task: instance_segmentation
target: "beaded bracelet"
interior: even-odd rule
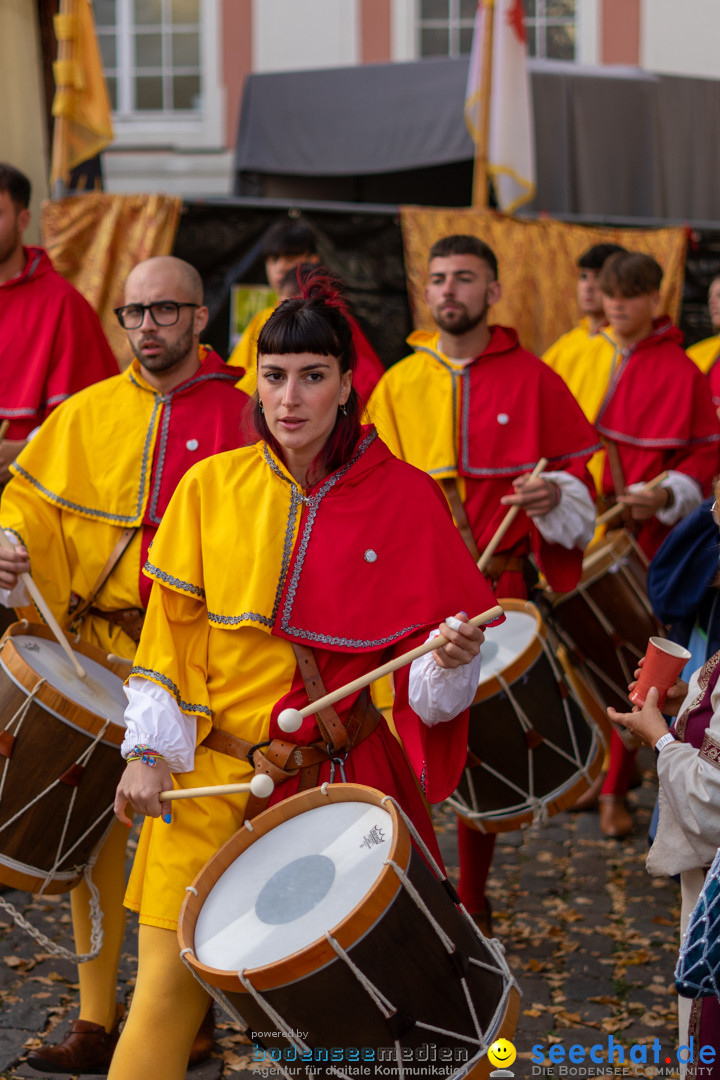
[[[126,762],[139,760],[150,767],[156,767],[158,760],[164,760],[163,756],[145,744],[136,744],[129,753],[126,758]]]

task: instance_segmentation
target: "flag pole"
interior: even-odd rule
[[[477,105],[477,121],[478,139],[476,144],[473,177],[472,207],[482,209],[487,208],[489,201],[489,176],[488,172],[489,146],[490,103],[492,82],[493,42],[495,0],[479,0],[483,5],[483,29],[481,55],[481,64],[482,82]]]
[[[68,161],[68,142],[67,119],[65,115],[54,115],[51,166],[51,197],[56,200],[64,196],[69,178]],[[72,44],[67,34],[57,35],[58,45],[56,69],[56,95],[61,92],[67,77],[66,66],[72,56]],[[61,0],[59,7],[58,17],[68,20],[74,13],[72,0]]]

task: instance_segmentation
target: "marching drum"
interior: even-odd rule
[[[409,825],[394,801],[373,789],[355,784],[323,785],[272,806],[235,834],[198,875],[183,905],[178,932],[183,956],[195,974],[276,1064],[289,1063],[293,1076],[344,1075],[343,1064],[382,1062],[382,1075],[412,1077],[414,1062],[434,1062],[458,1063],[444,1075],[486,1077],[492,1068],[486,1057],[487,1048],[499,1037],[512,1038],[518,1013],[519,993],[498,943],[484,938],[411,843]]]
[[[88,674],[80,680],[49,628],[21,622],[10,627],[0,642],[0,883],[33,892],[63,893],[77,884],[89,859],[111,824],[114,793],[124,766],[119,750],[124,735],[123,716],[126,703],[122,685],[126,668],[109,663],[102,651],[84,642],[74,646]]]
[[[566,666],[548,647],[545,628],[537,608],[528,601],[501,599],[506,621],[488,634],[482,648],[481,678],[475,700],[470,710],[468,760],[460,785],[448,802],[469,825],[485,832],[510,831],[534,819],[553,815],[573,803],[588,788],[601,769],[604,752],[603,728],[586,712],[569,679]]]
[[[607,535],[604,542],[584,559],[582,578],[575,590],[566,594],[556,594],[546,588],[543,595],[547,606],[546,617],[567,649],[571,662],[577,665],[603,707],[611,706],[620,712],[629,709],[627,685],[633,679],[638,660],[645,655],[649,638],[663,632],[654,615],[646,594],[646,564],[633,539],[623,530]]]

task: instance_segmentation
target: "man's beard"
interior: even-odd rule
[[[133,353],[141,365],[151,372],[161,372],[172,368],[185,358],[192,349],[193,339],[193,330],[191,325],[185,334],[170,345],[153,338],[148,336],[136,346],[132,341],[130,342]],[[164,350],[156,356],[147,356],[142,353],[141,347],[149,341],[157,340]]]
[[[488,309],[488,305],[485,301],[482,311],[474,316],[470,316],[464,308],[460,311],[455,309],[452,316],[447,319],[440,309],[433,319],[441,331],[457,337],[463,336],[473,330],[485,319]]]
[[[14,256],[21,244],[21,237],[20,230],[16,228],[13,236],[6,245],[0,247],[0,265],[2,265],[10,260]]]

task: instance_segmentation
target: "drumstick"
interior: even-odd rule
[[[24,585],[63,650],[72,664],[79,678],[85,679],[87,675],[86,671],[80,664],[66,637],[29,572],[24,572],[17,575]],[[3,529],[0,527],[0,547],[10,551],[16,551],[15,545],[9,541]]]
[[[626,508],[623,504],[617,503],[596,519],[596,526],[603,525],[620,515]],[[658,487],[668,476],[667,471],[664,471],[646,484],[637,494],[643,494],[651,492],[654,488]]]
[[[129,666],[133,666],[133,661],[131,660],[112,653],[107,653],[107,661],[110,663],[123,664]]]
[[[4,419],[0,425],[0,444],[4,441],[10,422],[8,419]]]
[[[421,645],[382,665],[360,677],[310,703],[301,710],[289,708],[282,711],[278,717],[278,726],[285,732],[297,731],[305,717],[314,714],[385,676],[411,663],[416,659],[447,644],[448,640],[441,635],[430,639]],[[485,624],[503,614],[502,608],[497,605],[468,620],[470,624],[477,627]]]
[[[516,517],[521,507],[517,505],[510,507],[510,508],[503,519],[486,547],[477,564],[479,570],[484,571],[502,538]],[[547,466],[548,462],[547,458],[541,458],[527,480],[532,480],[537,479]]]
[[[274,789],[274,784],[270,776],[260,773],[254,776],[250,782],[183,789],[177,789],[160,792],[159,801],[164,802],[179,799],[224,795],[239,793],[250,792],[259,798],[269,798]]]

